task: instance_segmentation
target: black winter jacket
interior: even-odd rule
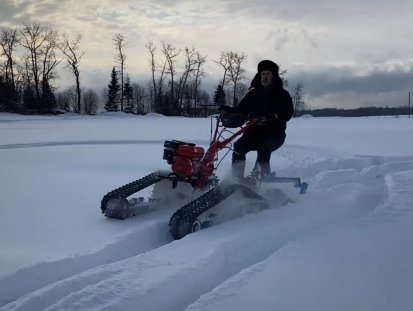
[[[231,113],[241,113],[251,117],[257,117],[257,116],[269,118],[274,118],[275,114],[279,117],[275,120],[270,120],[265,122],[265,125],[260,125],[256,124],[250,129],[256,131],[256,130],[266,136],[266,135],[278,137],[286,137],[286,124],[292,117],[294,112],[293,103],[290,93],[281,86],[275,84],[267,87],[260,86],[249,91],[237,106],[230,108],[228,112]]]

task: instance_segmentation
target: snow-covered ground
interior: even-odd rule
[[[190,141],[207,147],[210,137],[210,119],[169,118],[155,115],[142,117],[114,114],[105,114],[93,117],[70,115],[47,117],[0,114],[0,310],[140,310],[144,311],[261,310],[411,310],[413,305],[411,290],[413,286],[413,162],[413,118],[297,118],[288,123],[287,143],[273,155],[272,165],[279,175],[301,178],[309,183],[308,194],[295,196],[297,203],[237,219],[188,236],[173,242],[166,228],[175,206],[139,218],[111,222],[100,213],[100,200],[108,191],[154,171],[168,167],[162,157],[164,140],[175,139]],[[229,154],[219,166],[218,173],[223,176],[229,171]],[[256,153],[250,153],[248,171],[252,166]],[[287,189],[292,196],[296,189]]]

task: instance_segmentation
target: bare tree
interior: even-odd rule
[[[26,54],[22,56],[22,60],[24,64],[23,66],[24,72],[24,78],[26,85],[30,85],[32,82],[33,76],[31,71],[30,56],[31,55]]]
[[[135,102],[133,106],[134,106],[136,110],[135,109],[136,114],[142,114],[146,112],[147,110],[145,106],[145,101],[147,94],[144,87],[135,82],[131,84],[132,90],[133,98]]]
[[[242,83],[238,83],[236,86],[235,91],[236,102],[240,102],[238,101],[245,96],[248,92],[248,86],[246,84]]]
[[[77,112],[78,108],[77,105],[76,94],[76,90],[75,86],[71,86],[64,89],[64,90],[57,93],[56,100],[57,104],[57,108],[60,109],[67,111],[73,111]]]
[[[202,116],[205,117],[207,116],[208,107],[211,106],[211,98],[210,94],[209,94],[204,90],[203,89],[200,93],[200,107],[202,112]]]
[[[21,67],[22,82],[23,96],[22,100],[23,102],[24,109],[29,110],[35,110],[38,106],[36,98],[34,84],[33,85],[34,77],[32,70],[31,61],[31,57],[30,53],[23,55],[21,59],[23,63]]]
[[[106,102],[107,102],[108,96],[108,86],[104,86],[101,90],[99,94],[99,103],[98,107],[99,109],[104,107]]]
[[[67,64],[64,68],[69,68],[75,76],[76,87],[77,97],[78,113],[81,114],[81,98],[80,81],[80,77],[79,64],[81,59],[85,53],[85,51],[79,54],[77,54],[79,47],[80,41],[82,36],[79,34],[74,40],[70,40],[68,35],[64,33],[62,36],[63,42],[59,44],[59,48],[66,57]]]
[[[119,64],[120,68],[121,78],[121,110],[123,113],[124,109],[123,107],[124,99],[123,89],[124,87],[124,75],[126,56],[124,49],[125,47],[128,43],[125,42],[125,38],[124,36],[120,34],[116,34],[114,38],[111,40],[113,40],[113,44],[117,53],[114,57],[115,57],[115,61]]]
[[[154,110],[155,112],[155,100],[154,96],[156,95],[153,89],[154,87],[153,82],[152,80],[148,80],[146,84],[145,90],[146,94],[147,103],[149,107],[148,107],[147,111],[153,112]],[[156,83],[155,86],[156,88]]]
[[[156,63],[155,56],[156,46],[152,43],[154,42],[150,41],[145,45],[150,54],[149,62],[151,67],[152,77],[151,81],[153,85],[151,88],[148,84],[148,90],[151,90],[153,96],[149,96],[152,100],[152,111],[156,111],[159,112],[162,108],[162,102],[163,86],[164,82],[163,78],[166,70],[167,61],[166,58],[162,67]],[[155,72],[159,70],[160,71],[160,75],[158,79],[158,84],[156,80]]]
[[[158,112],[163,111],[161,112],[165,112],[165,109],[163,101],[164,100],[164,96],[163,92],[164,88],[164,76],[166,69],[167,61],[165,58],[165,60],[161,70],[160,68],[160,74],[156,91],[157,91],[156,96],[156,100],[155,105],[157,113]]]
[[[130,76],[127,72],[124,85],[124,89],[125,107],[124,111],[127,113],[134,113],[135,110],[134,105],[133,96],[133,92],[131,84]]]
[[[172,102],[175,102],[174,83],[174,76],[176,75],[175,64],[176,60],[175,59],[181,52],[180,48],[178,51],[175,47],[174,48],[171,44],[162,42],[162,48],[161,50],[165,57],[167,64],[167,71],[166,69],[165,73],[171,75],[171,79],[170,98]]]
[[[22,99],[22,97],[26,80],[25,79],[25,72],[26,74],[25,68],[25,64],[20,62],[18,64],[17,61],[13,67],[14,75],[14,88],[16,96],[16,99]]]
[[[59,42],[58,31],[48,28],[42,50],[43,60],[43,64],[42,77],[43,81],[48,83],[53,79],[57,78],[57,74],[55,70],[56,66],[63,60],[57,60],[55,50],[59,47]]]
[[[152,77],[151,78],[153,87],[152,92],[152,97],[151,95],[152,101],[152,109],[153,109],[156,102],[157,89],[156,84],[155,71],[156,73],[157,65],[155,60],[155,56],[156,46],[155,47],[152,41],[150,41],[146,44],[146,48],[150,54],[149,64],[150,63]]]
[[[23,23],[24,26],[21,30],[22,39],[20,43],[22,47],[28,49],[29,53],[31,70],[34,81],[35,87],[36,99],[38,110],[40,107],[40,94],[39,85],[40,75],[39,73],[41,69],[39,65],[41,54],[41,49],[42,45],[46,39],[47,28],[37,23]]]
[[[188,47],[185,47],[185,62],[184,71],[180,79],[178,89],[180,102],[179,103],[179,107],[181,110],[183,103],[183,95],[185,87],[186,84],[189,76],[194,70],[194,65],[196,65],[197,61],[194,57],[196,55],[196,51],[194,47],[193,46],[190,50]]]
[[[201,56],[199,52],[196,53],[197,57],[196,62],[196,67],[194,75],[195,77],[195,97],[194,95],[195,110],[196,112],[196,106],[198,98],[198,87],[200,86],[201,82],[201,76],[202,78],[205,74],[205,73],[202,67],[206,61],[206,56]]]
[[[16,65],[16,61],[14,59],[14,54],[20,41],[20,37],[19,37],[17,29],[3,28],[0,35],[0,45],[2,49],[0,56],[5,56],[7,65],[6,68],[6,72],[5,76],[6,82],[10,82],[14,90],[16,91],[15,79],[14,75],[15,75],[14,65]],[[10,77],[11,81],[8,81]]]
[[[212,60],[217,64],[222,67],[224,71],[223,78],[221,81],[222,88],[225,93],[225,85],[230,82],[234,83],[233,84],[233,92],[232,96],[233,100],[233,104],[235,104],[237,84],[243,79],[245,79],[244,74],[246,70],[241,67],[242,63],[246,61],[247,56],[243,53],[240,54],[236,52],[230,51],[226,52],[221,52],[220,55],[219,60]],[[218,100],[221,101],[221,98]]]
[[[283,83],[284,87],[288,87],[289,83],[288,79],[284,77],[287,72],[287,70],[281,70],[281,66],[279,66],[279,75]]]
[[[236,97],[237,86],[238,82],[244,79],[245,79],[244,73],[247,71],[245,69],[241,67],[242,63],[247,61],[246,60],[247,56],[244,53],[240,54],[229,51],[231,52],[227,52],[227,57],[230,61],[231,65],[228,70],[229,82],[230,80],[233,84],[233,105],[237,105],[237,95]]]
[[[306,109],[306,104],[303,98],[305,94],[303,83],[299,82],[293,87],[292,92],[292,96],[294,108],[294,117],[296,117],[298,111],[302,111]]]
[[[97,93],[92,89],[88,88],[84,93],[83,100],[83,110],[86,114],[91,115],[96,114],[98,106],[99,101],[99,97]]]
[[[228,52],[225,52],[221,51],[220,55],[218,60],[213,60],[216,64],[222,67],[224,71],[222,80],[220,82],[223,91],[225,92],[225,86],[228,81],[228,72],[232,66],[233,62],[233,60],[232,59],[228,57]],[[218,98],[219,102],[223,101],[222,100],[222,98]],[[219,97],[222,97],[222,93],[221,96]]]
[[[31,74],[34,80],[36,98],[38,111],[42,111],[45,107],[42,103],[40,95],[40,83],[42,83],[43,99],[46,100],[48,93],[52,92],[51,80],[57,77],[55,70],[56,66],[61,62],[56,59],[55,49],[58,43],[58,32],[53,30],[47,26],[43,26],[35,22],[30,23],[23,23],[23,27],[20,31],[21,36],[20,45],[28,50],[28,56],[30,60]]]

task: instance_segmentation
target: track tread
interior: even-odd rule
[[[101,210],[104,215],[109,218],[124,219],[129,217],[125,217],[125,213],[120,212],[118,213],[114,212],[109,215],[105,214],[108,207],[108,202],[113,199],[125,199],[133,194],[138,192],[159,182],[167,178],[167,175],[162,174],[157,172],[154,172],[134,181],[120,187],[111,191],[104,196],[101,201]]]
[[[191,233],[191,228],[194,221],[201,215],[226,199],[232,194],[238,190],[242,190],[244,196],[266,202],[266,200],[247,186],[241,184],[225,185],[220,184],[193,201],[183,206],[174,213],[170,219],[169,226],[169,230],[173,238],[176,240],[180,239]]]

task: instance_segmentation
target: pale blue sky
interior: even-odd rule
[[[80,32],[83,36],[81,47],[87,51],[81,64],[84,85],[101,88],[108,83],[111,69],[114,64],[111,39],[115,33],[122,33],[128,40],[126,68],[136,82],[145,81],[150,74],[145,45],[151,38],[158,47],[163,40],[181,49],[193,46],[207,57],[205,86],[210,92],[221,76],[221,69],[211,61],[218,58],[220,51],[245,52],[248,56],[247,70],[249,79],[253,77],[258,62],[263,59],[271,59],[288,71],[288,77],[292,84],[298,81],[303,81],[309,96],[307,100],[313,106],[329,106],[350,107],[368,105],[403,105],[407,103],[407,91],[413,91],[413,17],[413,1],[319,0],[308,1],[298,0],[237,0],[182,1],[178,0],[29,0],[0,1],[0,25],[9,27],[20,26],[23,21],[38,21],[74,35]],[[65,85],[71,82],[69,73],[61,69],[59,84]]]

